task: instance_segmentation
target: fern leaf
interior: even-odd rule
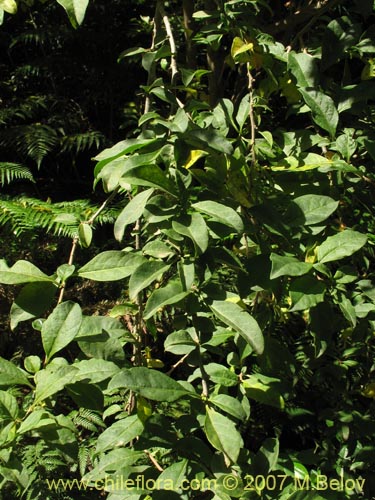
[[[67,152],[77,154],[83,151],[92,149],[95,147],[98,151],[104,144],[105,138],[100,132],[96,131],[89,131],[82,133],[63,137],[61,141],[61,152]]]
[[[26,167],[17,163],[4,162],[0,162],[0,184],[3,185],[8,184],[14,180],[21,179],[25,179],[35,183],[35,181],[32,174],[30,170]]]

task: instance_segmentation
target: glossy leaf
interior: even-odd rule
[[[238,385],[239,381],[238,376],[232,371],[228,368],[217,363],[210,363],[205,366],[205,370],[212,381],[216,384],[223,385],[221,386],[228,387]]]
[[[219,319],[239,333],[254,350],[258,354],[262,354],[264,347],[264,340],[263,335],[257,322],[250,314],[237,304],[227,301],[221,301],[217,300],[208,305],[210,308]]]
[[[202,216],[198,213],[193,213],[193,214],[180,217],[177,219],[173,220],[172,225],[173,229],[178,233],[188,237],[193,241],[195,249],[198,254],[205,252],[207,248],[209,239],[207,226]]]
[[[49,277],[41,271],[33,264],[29,262],[24,260],[20,260],[16,262],[13,266],[9,268],[5,260],[1,259],[0,262],[0,283],[11,285],[13,284],[17,284],[35,282],[54,282],[53,278]]]
[[[2,424],[17,420],[18,412],[19,412],[17,400],[13,395],[8,392],[0,390],[0,420]]]
[[[289,225],[295,226],[302,225],[310,225],[319,223],[325,220],[337,209],[339,202],[334,200],[330,197],[322,195],[311,194],[307,194],[294,199],[288,209],[285,215]]]
[[[66,11],[71,22],[74,27],[76,27],[82,23],[84,19],[87,6],[88,6],[89,0],[57,0],[58,3],[63,6]]]
[[[113,281],[122,279],[131,275],[136,268],[145,260],[140,254],[123,252],[114,250],[110,250],[101,253],[96,256],[90,261],[78,270],[77,274],[81,277],[97,281]]]
[[[208,201],[197,202],[192,205],[194,209],[205,214],[206,214],[215,220],[234,229],[238,232],[243,232],[243,223],[241,218],[239,214],[232,208],[222,204],[215,201],[208,200]]]
[[[115,363],[105,360],[92,358],[94,359],[82,360],[72,366],[78,369],[75,379],[77,381],[87,380],[93,383],[98,383],[113,377],[117,373],[118,373],[120,369]]]
[[[225,412],[241,421],[245,421],[247,417],[242,405],[239,400],[231,396],[224,394],[215,394],[209,398],[210,402]]]
[[[189,291],[184,291],[181,284],[180,280],[174,280],[169,282],[166,286],[157,289],[153,291],[147,301],[144,312],[144,319],[146,320],[150,318],[160,309],[168,305],[174,304],[185,298],[189,293]]]
[[[52,313],[43,324],[41,332],[43,347],[46,355],[46,359],[50,360],[52,356],[68,345],[75,337],[79,330],[82,319],[81,307],[76,303],[68,301],[60,304],[56,307]]]
[[[163,401],[172,402],[184,396],[191,394],[177,382],[167,375],[152,369],[141,367],[135,367],[128,369],[124,369],[119,373],[113,377],[108,386],[109,389],[120,388],[125,388],[131,390],[144,397],[156,401]]]
[[[35,404],[40,403],[63,389],[68,384],[72,383],[78,371],[78,369],[70,365],[61,365],[52,363],[44,369],[37,372],[34,377],[36,386],[35,397]]]
[[[298,53],[291,51],[288,56],[288,68],[295,78],[296,78],[297,86],[302,88],[309,87],[316,87],[318,78],[318,71],[317,60],[309,54],[302,52]]]
[[[86,223],[81,223],[78,228],[78,232],[79,238],[80,243],[83,248],[87,248],[90,246],[92,239],[93,233],[91,225]]]
[[[186,473],[188,462],[187,458],[183,460],[173,463],[168,467],[158,476],[157,480],[158,484],[162,490],[171,491],[169,485],[173,485],[173,491],[177,491],[181,489],[180,487],[182,482],[186,477]],[[163,489],[163,484],[169,487]]]
[[[29,386],[31,385],[24,371],[17,367],[15,364],[0,357],[0,387],[9,387],[13,385],[25,385]]]
[[[314,122],[329,133],[332,138],[335,134],[338,123],[338,113],[332,98],[318,90],[306,88],[301,88],[300,91],[307,105],[311,110]]]
[[[346,230],[327,238],[318,248],[317,256],[320,263],[325,263],[335,261],[352,255],[364,246],[367,241],[367,235],[351,230]]]
[[[312,264],[299,261],[296,257],[282,256],[272,253],[270,257],[272,264],[270,279],[275,279],[281,276],[301,276],[309,272],[312,267]]]
[[[264,404],[281,409],[284,409],[284,401],[279,389],[280,381],[281,380],[260,374],[253,374],[243,380],[243,385],[249,398]]]
[[[131,415],[116,422],[108,428],[98,437],[96,445],[96,453],[103,453],[104,451],[111,450],[115,448],[123,447],[136,438],[142,433],[144,427],[143,424],[137,415]]]
[[[148,200],[155,190],[152,188],[147,190],[146,190],[139,193],[135,196],[131,200],[124,208],[116,220],[114,227],[114,233],[115,237],[118,241],[122,240],[126,226],[133,223],[142,216],[144,210]]]
[[[0,0],[0,8],[4,10],[6,12],[10,14],[16,14],[17,12],[17,4],[15,0]]]
[[[324,283],[311,276],[304,276],[293,281],[289,290],[293,306],[290,311],[300,311],[311,308],[324,301],[324,294],[326,290],[326,287]]]
[[[206,435],[212,446],[226,455],[232,463],[236,463],[240,450],[243,445],[243,442],[241,436],[237,430],[234,423],[228,418],[215,411],[215,410],[207,406],[206,411],[206,416],[204,426]]]
[[[138,267],[136,269],[132,274],[129,281],[129,295],[131,299],[135,299],[139,292],[140,292],[154,281],[160,277],[170,268],[170,265],[164,263],[159,261],[146,261]]]

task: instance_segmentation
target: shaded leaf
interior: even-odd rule
[[[109,389],[119,388],[126,388],[135,392],[146,398],[156,401],[163,401],[172,402],[184,396],[192,395],[177,382],[167,375],[158,371],[143,367],[135,367],[128,369],[124,369],[119,373],[113,377],[108,386]]]

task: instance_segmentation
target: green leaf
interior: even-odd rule
[[[221,223],[234,229],[240,233],[244,230],[243,222],[239,214],[232,208],[217,202],[208,200],[208,201],[197,202],[192,205],[193,208],[208,215],[213,219]]]
[[[158,240],[152,240],[144,245],[142,249],[142,253],[157,259],[162,259],[170,257],[175,255],[175,251],[169,246],[163,242]]]
[[[164,489],[167,491],[177,491],[181,489],[182,482],[186,477],[186,471],[188,463],[188,459],[184,459],[184,460],[174,463],[165,469],[163,471],[157,478],[157,488],[162,490]],[[171,484],[172,490],[169,486]],[[165,486],[168,486],[166,489]]]
[[[294,257],[285,256],[281,256],[273,253],[271,253],[270,258],[272,265],[270,279],[275,279],[281,276],[301,276],[309,272],[312,267],[312,264],[301,262]]]
[[[346,51],[356,44],[360,37],[362,31],[360,23],[354,23],[347,15],[340,18],[332,20],[327,26],[323,35],[322,46],[322,70],[324,71],[331,66],[345,57]]]
[[[205,252],[208,246],[208,231],[207,226],[205,221],[201,215],[197,213],[194,213],[190,215],[185,215],[178,218],[172,221],[172,226],[174,230],[178,233],[188,237],[193,241],[197,255]]]
[[[247,419],[246,413],[239,400],[231,396],[224,394],[215,394],[209,398],[210,403],[214,404],[216,406],[230,415],[236,418],[242,422]]]
[[[0,387],[8,387],[14,385],[24,385],[31,386],[31,385],[25,373],[25,372],[9,361],[8,361],[0,357]]]
[[[236,463],[240,450],[243,446],[243,442],[241,436],[237,430],[234,423],[228,418],[222,415],[211,408],[206,407],[206,416],[204,426],[207,437],[212,446],[226,455],[232,463]]]
[[[326,219],[337,209],[339,202],[334,200],[330,197],[322,195],[308,194],[309,195],[304,195],[294,199],[285,214],[285,218],[288,225],[295,226],[311,225],[319,223]]]
[[[347,297],[343,296],[342,296],[340,301],[339,304],[340,309],[344,316],[352,326],[353,328],[356,326],[357,322],[357,318],[356,311],[352,303]]]
[[[141,291],[148,286],[171,267],[169,265],[159,261],[146,261],[138,267],[136,269],[131,276],[129,282],[129,296],[131,299],[135,299],[140,291]]]
[[[128,369],[124,369],[119,373],[113,377],[109,384],[108,389],[121,388],[126,388],[146,398],[156,401],[161,401],[172,402],[184,396],[192,395],[177,382],[167,375],[152,369],[141,367],[136,367]]]
[[[238,376],[232,371],[230,369],[223,366],[217,363],[210,363],[205,366],[205,370],[212,381],[217,384],[227,387],[238,385],[239,381]]]
[[[241,132],[245,123],[249,118],[250,109],[250,105],[249,94],[246,94],[242,99],[239,106],[236,117],[236,120],[239,126]]]
[[[11,422],[16,420],[18,416],[18,404],[16,399],[13,395],[8,392],[0,390],[0,418],[1,426],[6,423]]]
[[[318,247],[317,256],[319,263],[325,263],[340,260],[340,259],[351,256],[366,244],[367,240],[367,236],[353,230],[345,230],[333,236],[329,237]]]
[[[272,165],[270,169],[274,171],[297,172],[301,172],[305,171],[314,170],[323,167],[331,167],[333,162],[323,156],[319,155],[315,153],[302,153],[297,157],[289,156],[280,161],[279,161],[277,165]]]
[[[189,294],[189,291],[184,291],[181,284],[180,280],[173,280],[168,283],[165,287],[154,290],[148,299],[145,307],[144,314],[144,319],[146,320],[150,318],[161,308],[167,305],[175,304],[184,298]]]
[[[242,383],[248,397],[256,401],[276,408],[283,409],[284,407],[284,401],[279,391],[280,380],[257,373],[249,376],[248,378],[244,379]]]
[[[296,79],[298,87],[316,87],[318,78],[318,71],[317,60],[309,54],[302,52],[298,53],[291,51],[288,56],[288,68]]]
[[[165,191],[173,196],[177,196],[176,189],[173,182],[167,177],[166,172],[156,165],[144,165],[134,168],[123,174],[119,180],[120,185],[125,188],[127,184],[153,187]]]
[[[78,369],[74,381],[80,381],[87,380],[93,383],[98,383],[112,377],[119,372],[120,368],[113,362],[101,359],[97,359],[93,358],[93,359],[79,361],[79,362],[74,364],[73,366]]]
[[[84,19],[87,6],[88,6],[89,0],[57,0],[58,3],[64,8],[68,15],[70,21],[73,27],[76,27],[82,23]]]
[[[311,276],[304,276],[293,281],[289,290],[293,306],[290,311],[299,311],[311,308],[324,301],[325,286],[324,282],[318,280]]]
[[[12,331],[16,328],[20,322],[39,317],[45,313],[48,308],[52,305],[57,289],[56,285],[54,283],[46,282],[36,282],[25,285],[11,306],[10,315],[10,324]]]
[[[17,431],[18,434],[24,434],[28,432],[52,427],[56,427],[56,422],[51,414],[45,410],[39,409],[41,410],[33,410],[25,419],[21,424]]]
[[[219,319],[239,333],[254,350],[258,354],[262,354],[264,347],[264,338],[257,322],[250,314],[237,304],[229,301],[214,301],[208,306]]]
[[[93,234],[92,227],[90,224],[85,223],[81,223],[78,228],[78,232],[79,240],[80,243],[83,248],[87,248],[90,246],[92,239]]]
[[[310,108],[314,122],[329,133],[331,137],[334,137],[338,123],[338,113],[332,98],[317,90],[313,89],[301,88],[300,91],[308,107]]]
[[[96,445],[96,454],[102,453],[105,451],[120,447],[123,447],[136,438],[141,435],[144,428],[143,424],[137,415],[131,415],[113,424],[108,428],[98,437]]]
[[[92,483],[95,484],[95,481],[106,478],[111,474],[119,472],[126,467],[133,464],[143,458],[144,458],[144,451],[135,451],[128,448],[116,448],[102,455],[101,454],[98,464],[86,474],[82,479],[86,484]]]
[[[44,369],[37,372],[34,377],[36,385],[35,398],[34,404],[38,404],[40,403],[54,394],[62,390],[65,386],[73,382],[78,370],[78,369],[73,366],[65,365],[51,364]]]
[[[22,260],[17,261],[10,269],[5,260],[1,259],[0,262],[0,283],[7,284],[9,285],[33,282],[52,282],[55,280],[49,277],[41,271],[34,265],[28,261]]]
[[[233,151],[233,147],[229,140],[225,138],[222,134],[220,134],[213,128],[209,127],[204,129],[198,128],[194,130],[190,130],[181,136],[183,139],[195,149],[206,150],[212,150],[227,154],[231,154]]]
[[[123,237],[126,226],[133,223],[142,216],[144,210],[148,200],[155,190],[152,188],[145,191],[140,192],[135,196],[131,200],[124,208],[116,220],[114,227],[114,233],[116,240],[121,241]]]
[[[75,382],[75,383],[67,385],[66,389],[69,395],[73,400],[78,407],[83,408],[94,410],[102,412],[104,407],[104,396],[102,388],[101,388],[96,385],[85,382]]]
[[[2,9],[6,12],[10,14],[16,14],[17,12],[17,4],[15,0],[0,0],[0,9]]]
[[[77,271],[78,276],[97,281],[114,281],[122,279],[131,275],[134,271],[145,259],[140,254],[134,253],[128,253],[120,251],[112,250],[108,251],[102,252],[95,257],[81,268]]]
[[[177,355],[183,355],[187,354],[191,352],[196,348],[198,344],[187,331],[183,330],[179,330],[168,335],[164,343],[164,350]]]
[[[76,303],[69,301],[59,304],[43,324],[41,332],[43,346],[46,356],[47,361],[49,361],[53,355],[65,347],[74,339],[78,332],[82,321],[82,315],[80,306]]]
[[[276,468],[279,456],[279,440],[276,438],[268,438],[263,442],[262,446],[259,450],[256,455],[255,461],[257,471],[262,473],[266,476]]]

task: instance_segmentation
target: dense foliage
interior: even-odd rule
[[[0,128],[1,232],[13,241],[0,260],[0,282],[16,294],[10,310],[10,339],[17,337],[22,349],[0,358],[0,499],[14,495],[29,499],[107,498],[111,500],[166,499],[280,499],[307,500],[355,498],[369,499],[375,495],[374,333],[375,317],[374,221],[375,99],[374,0],[276,1],[253,0],[155,1],[151,8],[140,1],[59,0],[19,2],[0,0],[0,6],[6,13],[1,44],[7,48]],[[69,252],[56,251],[54,263],[19,258],[25,236],[36,245],[42,231],[54,232],[54,247]],[[85,301],[80,289],[98,286],[112,295],[107,309]],[[96,161],[93,176],[95,194],[87,188],[92,154]],[[98,228],[101,224],[114,224],[110,242]],[[70,64],[63,60],[74,45]],[[43,68],[34,62],[42,54]]]

